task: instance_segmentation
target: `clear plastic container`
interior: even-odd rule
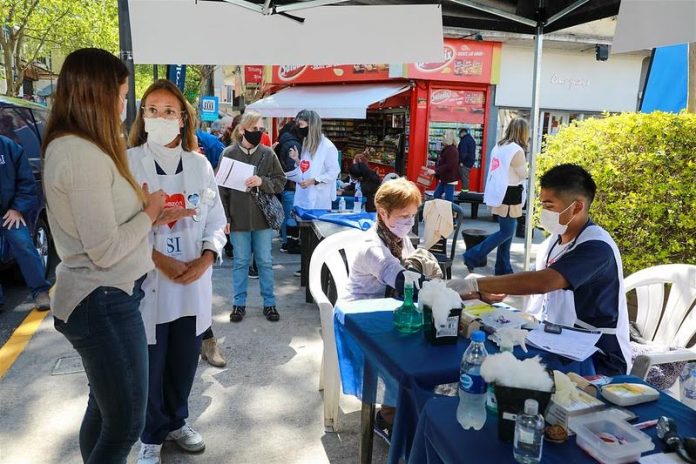
[[[642,453],[652,450],[655,446],[650,436],[634,428],[619,415],[611,410],[607,410],[578,417],[571,422],[570,426],[577,435],[577,445],[603,464],[619,464],[638,462]]]

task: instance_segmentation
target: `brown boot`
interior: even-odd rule
[[[226,362],[219,349],[216,338],[212,337],[213,338],[206,339],[202,341],[201,350],[201,355],[202,359],[206,361],[211,365],[215,367],[226,367]]]

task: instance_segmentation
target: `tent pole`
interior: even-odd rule
[[[129,85],[127,100],[127,117],[125,123],[126,129],[129,129],[135,118],[135,75],[132,48],[132,41],[128,0],[118,0],[119,35],[120,57],[128,69],[129,75],[128,81]]]
[[[524,271],[530,270],[531,253],[531,249],[533,234],[533,218],[535,202],[536,170],[536,156],[540,149],[539,142],[540,126],[539,122],[540,106],[540,78],[544,32],[542,22],[537,25],[535,38],[534,70],[533,78],[532,105],[530,117],[531,141],[531,150],[529,158],[529,180],[527,192],[525,228],[525,240]]]

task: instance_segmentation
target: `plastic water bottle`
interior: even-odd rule
[[[692,368],[689,377],[684,381],[682,381],[682,402],[696,411],[696,368]]]
[[[484,347],[485,334],[481,331],[475,331],[472,335],[470,344],[463,355],[460,370],[460,379],[458,391],[459,395],[459,403],[456,414],[458,423],[466,430],[473,428],[480,431],[486,420],[486,408],[487,386],[480,374],[480,367],[488,353]]]
[[[515,428],[513,447],[513,454],[516,461],[522,464],[537,464],[541,461],[543,442],[543,432],[545,423],[542,415],[538,414],[538,402],[532,398],[525,400],[524,413],[517,416]]]
[[[339,201],[338,208],[339,213],[343,213],[346,212],[346,205],[345,198],[343,197],[341,197]]]
[[[353,209],[354,214],[355,213],[360,213],[362,210],[362,193],[360,187],[357,187],[355,193]]]

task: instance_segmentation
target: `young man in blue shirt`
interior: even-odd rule
[[[551,234],[540,247],[536,262],[536,270],[503,276],[464,280],[454,286],[461,293],[472,291],[518,295],[531,295],[526,310],[540,319],[565,326],[599,330],[603,333],[597,345],[600,350],[592,356],[597,373],[607,375],[626,374],[631,366],[628,315],[625,296],[621,258],[616,244],[606,231],[592,222],[589,216],[589,209],[596,193],[596,185],[589,173],[578,165],[564,164],[554,167],[542,176],[540,198],[543,208],[541,212],[541,225]]]
[[[0,236],[7,242],[27,284],[31,290],[35,305],[38,310],[49,310],[48,291],[51,285],[45,278],[45,270],[42,259],[34,245],[30,232],[26,225],[25,216],[37,206],[38,201],[33,173],[28,160],[23,152],[23,148],[7,137],[0,135]],[[1,285],[0,284],[0,307],[5,303]]]

